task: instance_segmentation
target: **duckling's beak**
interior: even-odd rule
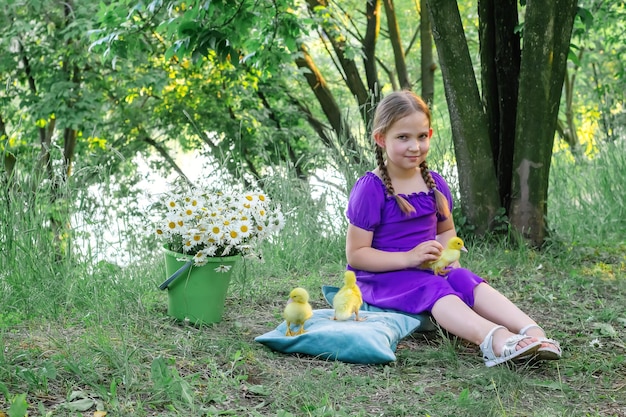
[[[463,246],[461,249],[461,251],[466,252],[468,252],[468,250]]]

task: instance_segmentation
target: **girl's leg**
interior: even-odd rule
[[[466,305],[460,298],[455,295],[448,295],[438,300],[431,309],[431,314],[440,326],[451,333],[457,336],[474,343],[480,345],[490,331],[500,323],[495,322],[483,317]],[[501,355],[503,346],[508,338],[516,334],[506,329],[500,329],[494,333],[493,340],[493,348],[496,355]],[[516,350],[522,349],[524,347],[537,341],[535,338],[521,340],[518,344]]]
[[[514,332],[518,333],[523,329],[527,329],[524,334],[533,337],[533,340],[540,340],[542,343],[539,353],[539,359],[559,359],[561,356],[561,350],[558,342],[551,339],[547,339],[544,330],[532,319],[512,302],[502,294],[492,287],[485,283],[481,283],[474,288],[474,304],[473,308],[476,313],[488,320],[498,324],[503,325]]]
[[[507,298],[470,271],[462,268],[450,271],[448,278],[448,282],[458,293],[466,304],[472,307],[477,314],[489,321],[506,327],[516,333],[520,333],[525,328],[524,334],[530,336],[535,340],[541,340],[542,345],[538,353],[539,359],[558,359],[561,355],[561,350],[558,342],[546,338],[545,332],[526,314]]]
[[[477,314],[494,323],[501,324],[516,333],[529,324],[538,324],[501,293],[486,283],[481,283],[474,288],[474,304],[473,309]],[[533,329],[528,332],[529,336],[545,337],[544,331]]]

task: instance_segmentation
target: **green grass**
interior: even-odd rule
[[[113,416],[445,416],[626,416],[626,273],[623,205],[623,184],[624,150],[607,150],[603,158],[575,168],[556,158],[550,198],[550,224],[555,233],[543,251],[497,243],[475,243],[462,261],[537,319],[563,345],[564,357],[560,362],[485,368],[477,347],[439,332],[415,333],[399,343],[396,362],[385,365],[357,365],[273,352],[253,340],[282,322],[280,315],[292,286],[308,287],[314,308],[326,308],[319,286],[340,284],[344,265],[344,240],[340,225],[333,226],[321,203],[309,199],[296,182],[277,182],[275,193],[289,197],[282,203],[289,214],[286,230],[271,244],[265,245],[265,262],[236,267],[222,323],[198,328],[173,321],[166,314],[167,294],[156,288],[165,277],[162,255],[155,250],[125,268],[71,257],[59,258],[53,249],[55,238],[38,227],[48,214],[18,210],[29,202],[16,193],[0,224],[0,303],[0,409],[12,417],[33,416],[93,416],[97,408]]]

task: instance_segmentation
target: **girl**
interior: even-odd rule
[[[371,133],[375,142],[378,167],[360,178],[351,191],[346,214],[350,223],[347,232],[346,251],[348,268],[355,271],[364,301],[378,307],[398,310],[408,313],[430,313],[440,326],[451,333],[479,345],[487,367],[510,361],[535,357],[539,359],[560,359],[561,351],[558,342],[548,338],[537,324],[503,295],[490,286],[481,278],[454,262],[445,276],[435,275],[432,271],[421,268],[424,263],[438,259],[448,240],[456,235],[454,224],[451,214],[452,199],[448,186],[442,177],[428,169],[426,159],[432,134],[430,110],[420,97],[408,91],[398,91],[388,95],[377,106]]]

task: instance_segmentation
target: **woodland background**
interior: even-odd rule
[[[407,87],[426,97],[438,117],[436,137],[453,138],[454,147],[431,164],[455,177],[463,219],[478,236],[501,226],[504,219],[534,244],[541,247],[548,233],[548,181],[553,150],[567,150],[575,162],[593,157],[604,144],[619,140],[623,130],[624,70],[621,59],[624,3],[599,1],[514,2],[443,2],[393,1],[343,2],[275,0],[266,4],[257,1],[157,2],[114,1],[102,2],[8,1],[2,19],[1,54],[3,85],[0,116],[5,190],[46,188],[50,201],[39,200],[37,209],[50,210],[50,231],[62,237],[68,222],[56,208],[65,184],[73,180],[85,189],[100,182],[98,171],[110,176],[122,194],[129,196],[137,182],[137,157],[148,161],[152,170],[186,176],[176,157],[185,151],[205,155],[218,166],[206,174],[261,186],[262,178],[291,169],[305,187],[318,170],[338,172],[343,183],[337,191],[345,195],[358,174],[372,166],[371,143],[368,134],[372,108],[385,92]]]
[[[77,415],[79,404],[118,415],[374,415],[626,415],[624,361],[625,181],[625,60],[626,3],[622,1],[569,1],[317,0],[109,1],[3,0],[0,18],[0,205],[0,395],[0,407],[11,415]],[[360,367],[275,355],[252,342],[253,337],[275,326],[291,286],[310,287],[315,307],[325,308],[316,286],[339,283],[344,264],[345,201],[355,179],[376,165],[368,131],[373,109],[384,93],[408,87],[431,103],[435,133],[428,165],[445,176],[455,192],[455,224],[471,251],[463,263],[484,276],[526,310],[546,320],[545,327],[564,342],[565,361],[538,369],[486,371],[473,349],[452,338],[412,336],[400,346],[398,363],[383,367]],[[287,212],[287,226],[279,237],[265,245],[265,264],[246,264],[237,271],[224,323],[207,331],[170,322],[164,313],[165,295],[156,288],[165,275],[152,221],[159,211],[151,204],[173,182],[202,180],[228,187],[242,185],[264,189]],[[360,400],[346,400],[344,391]]]

